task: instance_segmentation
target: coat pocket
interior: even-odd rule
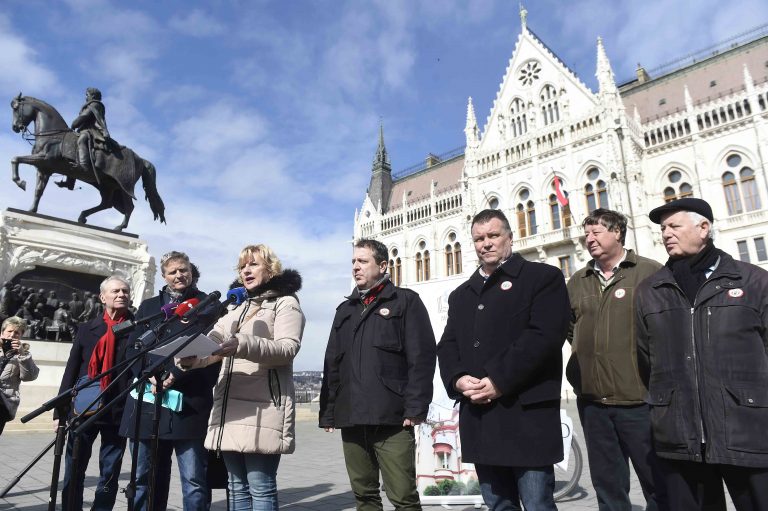
[[[389,308],[382,306],[372,314],[376,321],[373,330],[372,346],[385,351],[394,352],[399,352],[403,351],[401,326],[402,322],[402,313],[399,307],[393,306]]]
[[[679,448],[685,448],[687,437],[682,412],[680,408],[680,397],[675,388],[653,388],[648,394],[646,401],[650,406],[651,419],[654,442],[660,446]]]
[[[768,388],[740,387],[726,385],[722,392],[724,401],[726,446],[728,449],[745,452],[762,453],[768,453],[768,434],[766,434],[766,426],[768,426]]]

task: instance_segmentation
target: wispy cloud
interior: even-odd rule
[[[210,37],[224,34],[226,30],[225,26],[215,18],[212,14],[199,9],[194,9],[184,15],[174,16],[169,20],[169,27],[185,35],[193,37]]]

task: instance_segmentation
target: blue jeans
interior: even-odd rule
[[[101,438],[101,445],[99,453],[99,464],[100,476],[96,487],[93,505],[91,509],[95,511],[111,511],[114,505],[118,489],[118,483],[126,441],[118,435],[118,426],[98,424],[89,428],[81,437],[78,452],[78,466],[75,478],[75,510],[82,510],[84,480],[93,445],[98,434]],[[71,509],[69,505],[69,493],[72,486],[73,473],[74,435],[70,434],[67,441],[65,463],[65,473],[61,492],[62,511],[67,511]]]
[[[168,440],[162,439],[158,441],[157,463],[155,477],[154,510],[166,510],[167,504],[172,462],[172,454],[175,449],[182,489],[184,511],[207,511],[210,507],[210,493],[207,483],[207,453],[202,439],[186,440]],[[140,440],[139,444],[137,468],[136,495],[134,501],[134,510],[139,511],[145,511],[148,507],[149,489],[148,485],[151,468],[151,440]]]
[[[552,466],[540,467],[511,467],[475,464],[475,468],[478,476],[482,496],[490,511],[521,511],[520,500],[527,511],[557,511],[553,496],[555,484],[554,471]]]
[[[237,452],[221,452],[229,475],[229,511],[278,511],[278,506],[276,475],[281,455],[277,454],[243,453]]]

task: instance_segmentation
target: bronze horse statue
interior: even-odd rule
[[[28,126],[34,122],[34,143],[31,155],[14,157],[11,161],[12,179],[22,190],[26,190],[26,182],[19,177],[18,166],[22,163],[37,167],[37,180],[31,212],[37,212],[40,199],[52,174],[56,173],[85,182],[97,188],[101,196],[101,202],[96,206],[81,212],[77,222],[85,223],[89,215],[113,207],[124,215],[123,222],[113,230],[120,231],[126,228],[134,208],[134,186],[141,177],[146,197],[155,219],[165,223],[164,211],[165,207],[156,187],[156,171],[153,164],[137,155],[134,151],[109,140],[112,147],[107,156],[103,167],[94,171],[84,168],[77,163],[77,135],[67,124],[55,108],[43,101],[20,93],[11,103],[13,114],[13,132],[28,133]]]

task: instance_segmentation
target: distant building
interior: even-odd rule
[[[716,245],[738,258],[768,268],[766,241],[768,237],[768,182],[768,25],[759,28],[740,41],[728,41],[728,47],[677,63],[678,69],[647,72],[639,65],[636,79],[617,86],[606,50],[598,37],[596,49],[596,75],[600,90],[593,92],[527,26],[522,12],[522,29],[482,131],[478,125],[470,97],[465,124],[466,146],[443,156],[429,155],[424,164],[394,175],[381,130],[367,193],[355,217],[354,236],[378,238],[390,248],[390,272],[395,283],[417,290],[428,308],[438,338],[447,316],[447,295],[476,269],[477,261],[470,236],[470,219],[483,208],[501,208],[509,218],[514,232],[514,249],[525,258],[558,266],[567,278],[589,260],[580,223],[587,213],[598,206],[623,211],[631,221],[626,246],[662,262],[667,259],[657,226],[648,220],[648,210],[672,199],[693,195],[708,200],[714,209]]]

